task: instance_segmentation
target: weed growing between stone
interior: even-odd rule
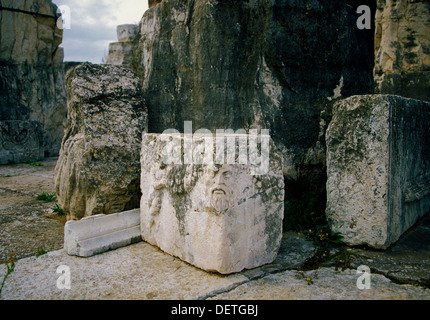
[[[312,196],[301,203],[296,203],[291,201],[287,203],[286,210],[288,214],[284,223],[285,228],[299,233],[314,243],[316,250],[315,254],[299,267],[299,272],[317,269],[323,263],[333,259],[336,270],[340,269],[343,271],[350,266],[354,261],[352,254],[348,251],[346,246],[342,240],[342,235],[337,232],[333,232],[325,216],[324,210],[311,210],[318,207],[315,202]]]
[[[50,249],[46,250],[42,247],[37,248],[35,256],[38,258],[40,256],[46,254],[53,249],[53,247],[52,245]]]
[[[67,215],[67,212],[62,209],[57,203],[55,206],[55,207],[52,208],[52,212],[55,213],[59,214],[57,215],[63,216]]]
[[[39,162],[31,162],[30,161],[26,162],[26,163],[32,166],[38,167],[43,166],[43,164]]]
[[[354,262],[354,258],[352,254],[348,252],[345,246],[342,246],[339,250],[335,256],[335,268],[336,272],[339,268],[343,271],[349,267]]]
[[[39,200],[47,202],[52,202],[56,200],[56,197],[54,193],[47,193],[43,192],[40,194],[36,195],[36,199]]]
[[[3,278],[0,288],[0,296],[1,298],[1,293],[4,286],[6,280],[9,275],[13,272],[15,267],[15,263],[17,262],[16,253],[12,253],[10,254],[9,255],[9,259],[5,259],[3,262],[5,265],[7,269],[6,273]]]
[[[312,285],[314,282],[314,280],[318,279],[318,275],[317,273],[310,275],[304,275],[306,274],[302,271],[297,271],[296,274],[296,278],[300,280],[303,279],[307,282],[308,285]]]

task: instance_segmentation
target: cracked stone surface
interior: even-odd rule
[[[69,300],[110,299],[181,300],[222,299],[227,300],[318,299],[430,299],[430,289],[408,284],[397,284],[381,274],[371,274],[371,289],[358,290],[357,283],[360,276],[355,269],[337,270],[333,267],[325,267],[300,273],[295,268],[313,254],[312,245],[301,236],[293,233],[286,233],[281,251],[275,263],[258,268],[226,276],[201,270],[163,252],[146,242],[142,242],[88,258],[80,258],[67,255],[64,250],[58,250],[39,257],[32,257],[19,260],[16,264],[15,271],[7,278],[2,294],[2,299]],[[61,276],[56,269],[64,264],[70,268],[71,289],[57,289],[57,281]],[[0,277],[4,274],[6,267],[2,266]],[[295,242],[297,246],[288,246]]]
[[[140,241],[140,243],[88,258],[78,258],[69,256],[62,250],[52,252],[38,258],[32,257],[18,261],[15,271],[8,278],[2,293],[2,299],[70,299],[75,300],[106,299],[196,299],[214,291],[226,290],[247,281],[246,277],[239,274],[228,277],[221,276],[205,272],[162,252],[149,244]],[[59,265],[66,265],[70,267],[71,281],[71,290],[61,290],[57,288],[57,279],[61,276],[55,272]]]
[[[55,166],[55,159],[44,160],[42,167],[34,167],[27,164],[0,166],[0,226],[1,256],[2,260],[12,251],[17,252],[18,261],[14,272],[7,277],[0,299],[72,300],[107,299],[181,300],[206,299],[258,299],[411,299],[430,300],[430,292],[428,286],[430,279],[430,215],[425,216],[396,243],[384,251],[371,250],[364,248],[348,248],[355,261],[345,270],[336,270],[333,258],[317,266],[313,270],[299,271],[297,270],[316,253],[316,247],[302,235],[292,232],[284,232],[277,259],[272,263],[261,267],[225,276],[215,273],[206,272],[167,254],[145,241],[88,258],[70,257],[62,248],[63,226],[60,221],[48,218],[43,210],[49,211],[54,203],[40,203],[32,197],[33,193],[50,192],[49,186],[53,187],[53,170]],[[356,270],[359,265],[367,265],[371,271],[371,289],[358,290],[357,281],[360,276]],[[60,265],[67,265],[70,269],[71,289],[57,289],[57,281],[63,275],[56,272]],[[35,258],[35,249],[43,246],[51,252]],[[0,280],[4,276],[6,268],[3,263],[0,267]],[[428,284],[426,288],[417,284]],[[308,284],[308,277],[313,283]]]
[[[376,274],[372,275],[370,279],[371,283],[370,289],[359,289],[357,286],[357,281],[360,276],[355,270],[347,269],[343,271],[332,268],[323,268],[306,272],[304,276],[300,276],[296,271],[285,271],[281,273],[271,274],[263,278],[243,284],[230,291],[218,295],[213,299],[230,300],[314,300],[339,299],[343,300],[394,299],[398,300],[421,299],[430,299],[430,290],[408,285],[399,285],[392,282],[382,275]],[[307,283],[312,280],[312,284]]]

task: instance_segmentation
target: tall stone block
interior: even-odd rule
[[[141,176],[142,197],[141,202],[141,230],[143,240],[157,246],[162,250],[202,269],[226,274],[260,266],[272,262],[276,257],[282,235],[284,184],[282,172],[282,157],[275,149],[269,136],[261,137],[263,142],[261,147],[270,145],[270,160],[262,158],[255,161],[257,153],[249,152],[249,164],[242,158],[227,158],[235,154],[234,149],[228,149],[227,156],[223,162],[218,143],[237,140],[246,141],[246,135],[212,139],[212,135],[200,137],[178,134],[174,134],[172,140],[167,139],[165,134],[144,134],[142,141],[141,163],[142,167]],[[212,150],[210,146],[216,139],[217,147]],[[266,152],[260,150],[261,155]]]
[[[57,6],[50,0],[36,0],[20,1],[5,0],[1,1],[0,20],[0,119],[25,121],[36,120],[41,124],[43,131],[43,148],[46,156],[57,156],[59,152],[67,118],[67,100],[64,80],[63,57],[63,48],[59,47],[62,40],[62,30],[57,28],[56,23],[60,17],[57,11]]]
[[[308,202],[302,206],[317,211],[323,210],[325,198],[325,144],[324,137],[332,104],[336,98],[372,92],[373,50],[373,31],[358,30],[356,8],[347,5],[347,1],[327,1],[323,0],[301,1],[292,0],[222,1],[169,0],[163,1],[145,12],[140,22],[135,42],[132,68],[140,77],[148,108],[149,132],[160,133],[171,127],[183,132],[183,121],[191,120],[196,129],[207,128],[213,131],[218,128],[268,128],[275,143],[284,156],[284,175],[286,179],[287,208],[296,207],[296,203]],[[325,22],[323,28],[321,24],[322,16]]]
[[[344,241],[350,245],[366,245],[378,249],[385,249],[392,244],[422,216],[430,210],[430,103],[389,95],[370,95],[366,96],[354,96],[339,102],[333,108],[333,118],[326,133],[327,145],[327,204],[326,213],[334,231],[339,231],[344,237]]]
[[[62,144],[59,157],[55,171],[55,181],[57,198],[61,206],[69,215],[69,219],[77,220],[83,217],[99,214],[109,214],[133,209],[139,207],[140,193],[140,149],[142,132],[147,129],[147,111],[139,84],[139,79],[127,68],[120,66],[99,65],[83,63],[68,72],[66,80],[68,93],[68,124]]]
[[[357,29],[354,9],[342,1],[335,2],[317,0],[310,3],[292,0],[272,1],[211,1],[172,0],[164,1],[144,13],[139,26],[133,58],[133,68],[142,80],[142,86],[149,109],[149,132],[161,133],[168,128],[174,128],[183,132],[183,121],[192,120],[195,128],[207,128],[213,131],[217,128],[268,128],[277,146],[283,151],[286,177],[298,181],[300,174],[324,162],[325,150],[320,149],[321,114],[330,98],[371,92],[372,74],[372,60],[368,53],[365,32]],[[321,17],[325,17],[324,29],[321,26]]]
[[[429,1],[393,0],[378,0],[375,21],[376,28],[375,35],[375,66],[374,70],[375,88],[376,93],[401,95],[402,96],[426,101],[430,101],[430,6]]]

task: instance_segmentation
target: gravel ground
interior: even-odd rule
[[[57,158],[49,158],[40,162],[41,166],[37,166],[30,164],[20,164],[4,165],[0,166],[0,261],[8,258],[10,253],[15,253],[18,259],[35,255],[38,250],[52,251],[63,247],[63,240],[65,217],[52,212],[52,208],[55,207],[56,201],[48,202],[37,200],[35,196],[42,193],[54,193],[55,189],[54,182],[54,170]]]

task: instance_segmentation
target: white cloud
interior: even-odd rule
[[[117,25],[133,23],[137,24],[148,7],[148,0],[143,0],[52,0],[58,6],[64,5],[70,7],[71,23],[71,30],[67,29],[63,30],[63,42],[61,46],[64,48],[65,56],[65,61],[89,61],[95,63],[100,63],[108,48],[108,43],[117,41],[116,30]]]

